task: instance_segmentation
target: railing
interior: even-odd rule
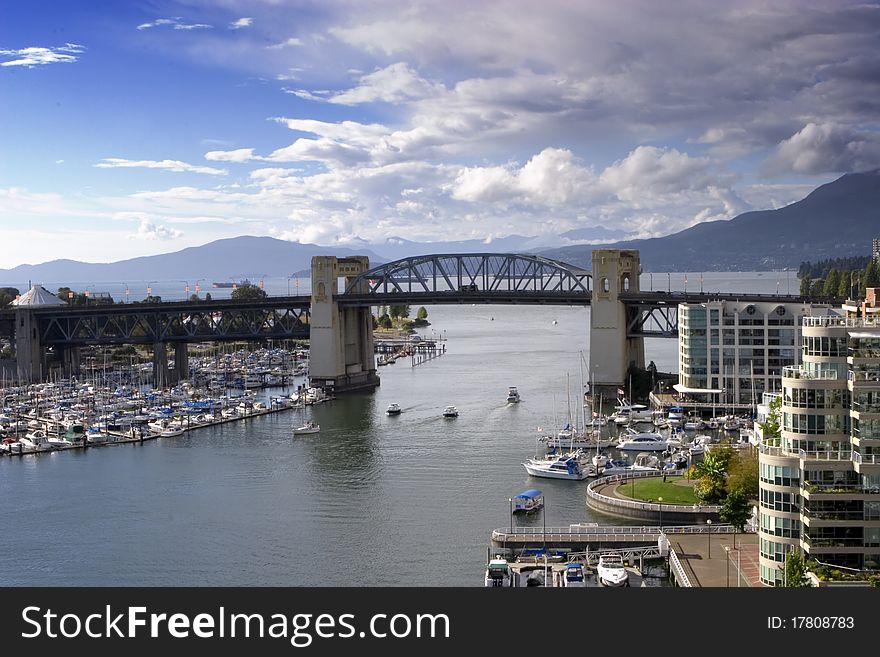
[[[869,494],[880,493],[880,487],[872,488],[867,488],[859,484],[817,484],[809,482],[805,482],[803,488],[804,491],[811,494],[815,493],[822,494]]]
[[[798,449],[798,455],[801,460],[830,461],[851,461],[853,452],[849,451],[832,450],[822,451],[806,451],[802,449]]]
[[[802,539],[803,541],[813,547],[863,547],[864,543],[864,538],[812,538],[805,534]]]
[[[840,316],[828,315],[823,315],[821,316],[809,316],[803,317],[802,327],[823,327],[846,326],[846,318]]]
[[[880,317],[869,317],[865,318],[855,317],[846,317],[846,327],[865,328],[880,327]]]
[[[759,453],[774,456],[795,456],[795,455],[785,450],[783,447],[770,445],[763,442],[759,444]]]
[[[880,464],[880,454],[868,454],[864,455],[859,452],[852,452],[852,458],[853,462],[863,464]]]
[[[670,566],[678,582],[681,587],[693,587],[674,549],[670,547],[669,554],[669,560]]]
[[[818,520],[841,521],[864,521],[870,519],[865,517],[864,511],[815,511],[807,508],[803,508],[802,513],[809,518]]]
[[[499,528],[492,530],[493,538],[497,537],[514,535],[533,536],[565,535],[570,536],[596,535],[617,536],[628,535],[659,536],[663,534],[727,534],[736,532],[734,526],[729,524],[666,526],[661,527],[655,526],[597,526],[585,525],[570,525],[566,527],[541,527],[525,526],[513,527],[512,534],[510,528]]]
[[[689,511],[707,513],[718,513],[721,507],[717,505],[683,505],[663,504],[622,499],[604,495],[595,491],[596,487],[617,482],[626,482],[635,479],[661,476],[656,472],[637,472],[625,474],[615,475],[599,478],[587,485],[587,497],[603,503],[618,507],[650,511],[664,512],[685,512]],[[667,472],[668,476],[681,475],[684,471],[677,471]]]
[[[809,380],[838,380],[840,377],[836,370],[807,370],[801,366],[785,366],[783,369],[783,378]]]
[[[861,413],[880,413],[880,404],[870,404],[854,401],[852,403],[852,410]]]
[[[850,370],[850,374],[849,379],[855,381],[868,381],[880,384],[880,368],[870,368],[868,369],[858,369]]]

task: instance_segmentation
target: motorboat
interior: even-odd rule
[[[513,386],[508,387],[507,403],[518,403],[520,400],[520,396],[518,392],[517,387]]]
[[[549,459],[532,459],[522,464],[529,474],[536,477],[575,480],[582,480],[593,474],[593,469],[585,467],[580,459],[581,455],[577,452],[573,452]]]
[[[705,423],[698,417],[692,416],[687,418],[683,425],[683,429],[686,431],[696,431],[701,430],[705,428]]]
[[[611,459],[607,454],[601,453],[592,457],[592,464],[598,468],[604,468],[608,463]]]
[[[632,423],[653,423],[654,415],[650,408],[641,404],[630,404],[624,400],[617,406],[613,417],[616,424],[621,425]]]
[[[485,587],[512,587],[512,575],[508,561],[500,556],[490,560],[485,573]]]
[[[293,431],[294,434],[309,434],[318,433],[320,430],[320,425],[316,425],[311,419],[303,425],[299,427],[294,428]]]
[[[396,403],[391,403],[386,410],[386,414],[390,416],[391,415],[399,415],[402,410],[400,406]]]
[[[564,587],[586,587],[586,583],[585,570],[583,565],[579,563],[571,563],[566,565],[562,581]]]
[[[590,451],[612,447],[617,444],[617,439],[613,437],[601,437],[591,432],[583,433],[565,432],[570,435],[564,435],[560,431],[560,435],[548,437],[544,441],[549,449],[584,449]]]
[[[667,448],[667,441],[661,434],[653,432],[638,432],[630,429],[616,447],[621,450],[654,451],[665,451]]]
[[[666,419],[667,425],[671,427],[678,427],[682,425],[684,421],[684,409],[681,407],[670,407]]]
[[[659,459],[656,455],[649,452],[643,452],[638,454],[634,460],[632,467],[634,471],[659,471],[661,464]]]
[[[605,553],[600,555],[597,570],[597,577],[601,586],[612,587],[629,586],[628,574],[625,568],[623,559],[621,555],[614,553]]]
[[[523,512],[528,513],[541,509],[544,504],[544,499],[542,491],[535,489],[528,489],[511,498],[511,513]]]
[[[601,469],[601,476],[607,476],[623,474],[628,474],[634,471],[633,466],[624,459],[609,459]]]
[[[447,406],[443,412],[443,417],[450,418],[458,417],[459,413],[455,406]]]
[[[741,425],[739,419],[735,416],[731,415],[726,418],[723,424],[723,429],[726,431],[735,431],[739,429]]]

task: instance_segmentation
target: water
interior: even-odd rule
[[[331,403],[193,431],[181,438],[0,460],[0,585],[265,585],[355,585],[480,586],[491,530],[509,525],[508,497],[533,486],[545,491],[547,527],[581,522],[626,523],[586,509],[585,483],[529,478],[520,463],[535,453],[536,426],[548,430],[568,422],[568,389],[573,414],[579,411],[582,363],[589,363],[589,309],[566,306],[430,306],[430,327],[421,330],[423,337],[446,337],[447,355],[413,368],[406,359],[380,369],[382,384],[376,391],[343,396]],[[654,339],[646,344],[646,356],[662,370],[676,370],[677,341]],[[322,426],[319,434],[292,436],[292,428],[310,417]],[[505,395],[509,385],[517,385],[523,401],[508,406]],[[440,415],[446,405],[457,405],[461,416],[448,420]],[[404,413],[389,418],[384,412],[390,402],[400,403]],[[515,519],[518,524],[541,524],[541,515]]]

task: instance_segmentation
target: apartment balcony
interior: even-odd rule
[[[836,370],[807,370],[799,366],[787,366],[783,368],[783,378],[806,380],[841,380],[841,378]]]
[[[802,548],[810,554],[835,553],[860,553],[864,551],[864,538],[814,538],[804,535],[801,540]]]
[[[823,500],[869,500],[880,501],[880,486],[872,488],[867,488],[860,484],[819,484],[805,481],[801,487],[801,495],[806,500],[820,501]]]
[[[800,448],[797,453],[801,463],[801,469],[804,469],[806,463],[825,462],[836,462],[851,461],[853,458],[853,452],[848,450],[834,450],[812,451],[806,451]]]
[[[880,453],[864,454],[854,451],[852,454],[852,460],[854,464],[855,471],[860,474],[876,475],[880,473]]]

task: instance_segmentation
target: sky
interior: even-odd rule
[[[704,221],[729,219],[745,211],[785,206],[842,174],[880,167],[880,4],[842,1],[707,2],[703,0],[533,1],[176,0],[67,2],[5,2],[0,30],[0,269],[61,258],[103,262],[172,251],[238,235],[267,235],[294,241],[356,248],[397,236],[415,241],[491,240],[508,235],[535,236],[535,244],[564,245],[559,233],[600,226],[636,237],[664,236]]]

